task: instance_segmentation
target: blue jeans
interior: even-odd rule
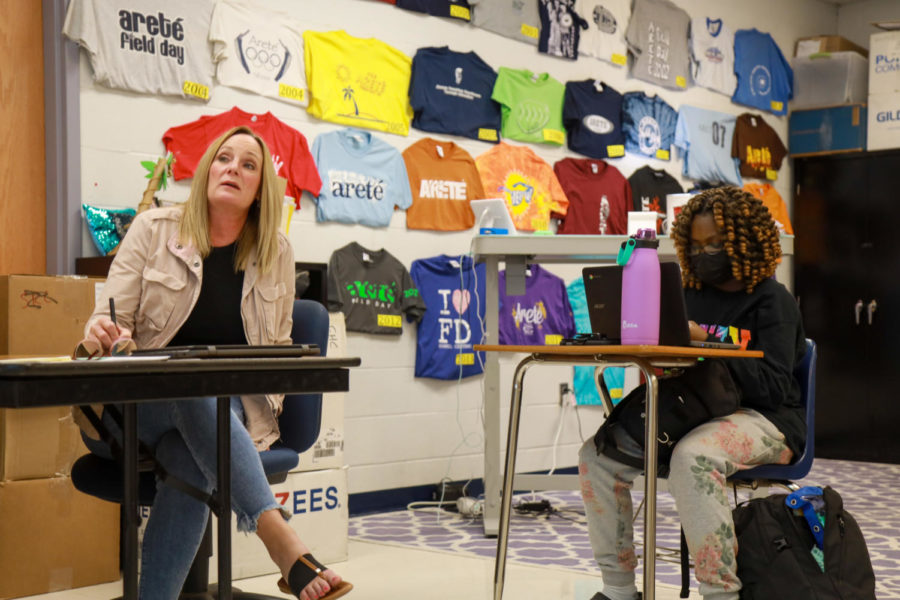
[[[156,458],[169,474],[208,493],[215,488],[217,467],[216,444],[216,397],[143,403],[137,406],[139,439],[153,450]],[[140,599],[145,600],[171,600],[177,598],[203,536],[209,512],[207,505],[159,481],[154,503],[147,522],[141,549]],[[259,516],[265,511],[281,508],[274,498],[265,476],[259,454],[243,424],[243,409],[238,397],[231,399],[231,502],[239,531],[254,532]],[[105,443],[85,438],[89,449],[95,454],[110,457],[110,450]],[[103,421],[112,435],[121,440],[121,433],[109,414],[103,414]]]

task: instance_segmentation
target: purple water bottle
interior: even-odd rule
[[[636,235],[623,242],[616,262],[623,267],[621,306],[621,345],[657,345],[659,341],[660,299],[660,265],[657,251],[659,243],[654,229],[639,229]]]

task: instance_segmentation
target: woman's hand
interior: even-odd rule
[[[690,336],[691,341],[705,341],[708,337],[708,333],[694,321],[690,320],[689,322]]]
[[[131,339],[131,330],[118,326],[107,316],[99,316],[92,324],[87,335],[87,339],[98,343],[102,349],[104,355],[108,354],[114,342],[120,339]]]

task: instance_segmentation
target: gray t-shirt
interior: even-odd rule
[[[207,1],[151,0],[129,0],[126,10],[117,3],[102,0],[70,0],[62,33],[86,50],[89,54],[95,82],[106,86],[150,94],[163,94],[208,101],[214,72],[208,35],[213,4]]]
[[[535,45],[539,44],[540,20],[537,0],[468,0],[473,12],[471,24],[489,30],[500,35]]]
[[[690,71],[688,38],[690,19],[687,13],[668,0],[635,0],[633,14],[626,32],[626,41],[634,57],[631,73],[633,77],[672,89],[686,89],[690,83]]]

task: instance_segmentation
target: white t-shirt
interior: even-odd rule
[[[89,52],[95,83],[142,93],[172,95],[208,101],[212,83],[213,67],[207,36],[209,29],[212,4],[208,2],[185,2],[177,0],[130,0],[126,10],[120,4],[102,0],[70,0],[62,33]]]
[[[734,73],[734,33],[719,19],[713,19],[706,17],[692,18],[691,25],[691,37],[692,73],[695,84],[723,93],[730,97],[734,92],[738,81]]]
[[[631,0],[576,0],[575,9],[589,24],[588,30],[581,32],[579,53],[595,57],[619,66],[624,67],[627,61],[627,47],[625,39],[625,33],[631,10]]]
[[[213,59],[217,65],[216,78],[221,84],[243,89],[298,105],[307,106],[309,97],[305,73],[302,31],[298,23],[287,15],[263,11],[257,7],[251,8],[239,2],[228,0],[220,0],[214,7],[209,33],[209,40],[213,45]]]

